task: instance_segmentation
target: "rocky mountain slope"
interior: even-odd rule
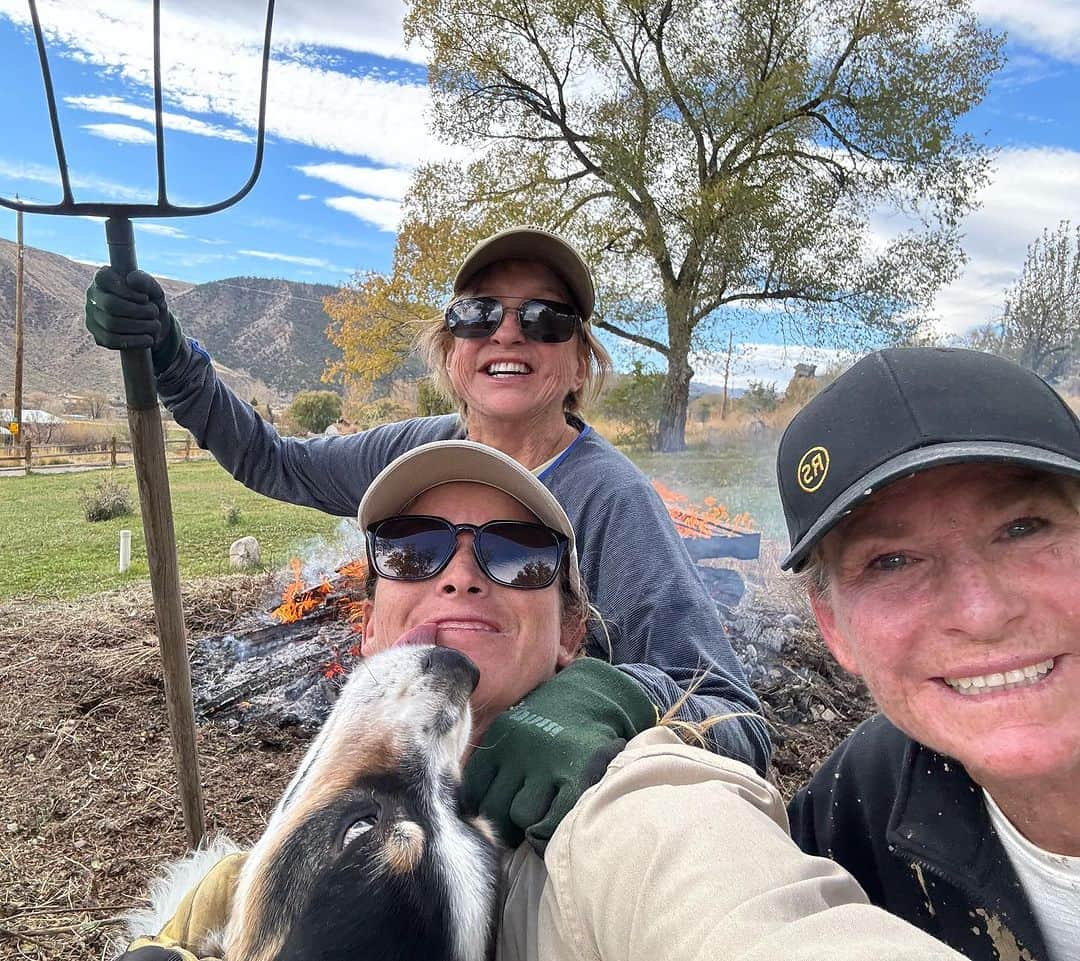
[[[246,399],[255,396],[277,402],[302,389],[326,389],[319,381],[326,359],[339,353],[324,337],[328,320],[322,309],[322,298],[334,290],[329,286],[242,276],[198,285],[160,278],[174,313],[182,319],[184,331],[204,343],[227,382]],[[124,394],[119,362],[114,353],[98,349],[83,326],[84,295],[96,267],[28,246],[24,257],[24,392],[60,393],[101,392],[116,398]],[[14,376],[15,244],[0,238],[0,390],[10,390]]]

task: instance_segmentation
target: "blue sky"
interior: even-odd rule
[[[275,60],[271,70],[267,152],[261,177],[253,192],[235,208],[207,217],[136,223],[140,265],[159,274],[196,282],[246,274],[339,284],[357,271],[389,267],[402,196],[417,162],[451,155],[427,133],[423,53],[403,46],[400,17],[404,6],[390,0],[279,0],[275,26]],[[967,265],[962,276],[938,295],[936,313],[941,331],[957,335],[995,316],[1033,238],[1062,219],[1080,220],[1080,4],[1073,0],[973,0],[985,23],[1009,34],[1006,66],[994,80],[989,97],[964,123],[999,149],[993,181],[981,195],[982,206],[965,222]],[[155,189],[152,113],[150,3],[143,0],[40,0],[77,200],[151,199]],[[163,56],[166,73],[166,141],[170,199],[180,203],[209,202],[228,195],[246,179],[252,156],[263,7],[259,0],[164,0]],[[48,202],[58,198],[55,165],[25,0],[0,0],[0,90],[5,132],[0,139],[0,192]],[[100,221],[30,215],[24,222],[25,242],[81,261],[100,262],[106,257]],[[791,366],[805,354],[797,345],[747,344],[737,370],[736,383],[763,378],[785,382]],[[716,382],[720,365],[701,357],[695,365],[703,379]],[[0,209],[0,237],[15,238],[15,214]]]

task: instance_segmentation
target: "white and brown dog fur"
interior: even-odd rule
[[[413,959],[432,961],[485,961],[493,941],[498,880],[498,849],[489,826],[482,819],[465,817],[459,802],[461,760],[472,728],[468,700],[479,676],[475,666],[461,654],[443,647],[401,645],[360,663],[271,816],[265,832],[249,855],[238,880],[227,928],[188,950],[233,961],[342,961]],[[173,867],[151,889],[152,908],[128,918],[131,937],[155,933],[173,913],[182,897],[233,845],[223,841]]]

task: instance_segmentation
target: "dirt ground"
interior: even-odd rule
[[[91,603],[16,601],[0,606],[0,959],[69,960],[111,958],[120,929],[115,915],[140,904],[148,879],[160,864],[185,853],[185,835],[175,786],[149,589],[97,596]],[[860,686],[837,669],[806,622],[767,605],[759,617],[752,605],[733,630],[733,640],[764,703],[776,746],[774,777],[786,796],[871,707]],[[307,744],[295,730],[250,726],[232,730],[212,725],[199,727],[198,745],[209,832],[225,832],[240,843],[254,840]],[[268,599],[269,578],[236,576],[185,585],[184,603],[190,637],[222,632]],[[747,623],[775,625],[789,638],[778,656],[743,629]]]

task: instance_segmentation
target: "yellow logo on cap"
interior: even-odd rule
[[[815,446],[807,451],[801,458],[797,468],[797,480],[800,488],[809,493],[816,491],[822,485],[828,472],[830,460],[828,450],[821,446]]]

